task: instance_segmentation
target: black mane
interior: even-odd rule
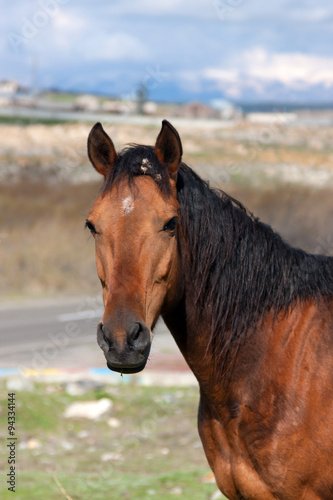
[[[182,163],[178,172],[177,189],[181,212],[182,229],[189,251],[187,274],[187,283],[202,315],[211,318],[211,334],[210,343],[222,368],[234,346],[238,347],[254,330],[267,313],[272,313],[275,318],[279,313],[290,311],[297,303],[333,295],[333,258],[309,254],[302,250],[291,247],[270,227],[248,213],[242,205],[222,191],[213,189],[186,165]],[[164,195],[169,195],[169,180],[165,167],[158,162],[152,147],[132,145],[122,152],[104,187],[105,192],[121,179],[128,178],[131,183],[136,175],[150,175],[156,181]],[[142,161],[145,157],[151,165],[145,174],[141,171]]]
[[[213,189],[184,164],[179,170],[178,193],[182,216],[182,225],[190,250],[190,278],[189,283],[194,293],[194,298],[202,312],[212,318],[210,344],[215,353],[221,369],[225,366],[228,356],[234,347],[238,348],[243,341],[251,335],[255,328],[270,311],[274,320],[281,313],[287,313],[299,302],[333,296],[333,259],[322,255],[312,255],[300,249],[291,247],[270,227],[248,213],[242,205],[222,191]]]

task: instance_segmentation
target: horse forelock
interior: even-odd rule
[[[113,168],[109,171],[102,189],[104,195],[111,190],[113,186],[118,185],[122,181],[127,181],[130,186],[133,186],[136,176],[147,176],[153,179],[159,188],[163,196],[166,197],[171,195],[170,179],[167,167],[159,162],[154,152],[154,147],[134,144],[130,144],[120,152]]]

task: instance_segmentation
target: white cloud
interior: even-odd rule
[[[295,20],[296,18],[298,22],[302,21],[319,22],[327,20],[333,14],[333,10],[332,5],[326,7],[320,6],[312,6],[308,9],[296,7],[293,12],[292,15]]]
[[[269,22],[273,20],[284,21],[289,24],[292,21],[301,22],[305,21],[311,23],[316,23],[330,18],[333,14],[333,5],[331,0],[317,0],[317,2],[299,2],[299,0],[279,0],[279,2],[268,2],[264,0],[253,0],[249,1],[243,0],[232,1],[226,0],[214,0],[222,5],[226,4],[234,5],[235,20],[242,21],[253,22],[259,19],[265,19]]]
[[[125,2],[121,0],[111,2],[108,8],[108,13],[120,16],[143,16],[148,17],[165,16],[170,15],[174,17],[184,16],[182,17],[192,18],[205,19],[214,17],[214,11],[213,6],[214,0],[210,0],[206,3],[201,0],[133,0],[130,2]]]
[[[38,29],[35,35],[22,43],[15,52],[8,41],[8,33],[12,32],[21,36],[26,17],[32,23],[46,0],[16,1],[7,4],[6,15],[0,18],[0,25],[3,36],[0,40],[0,78],[14,77],[22,83],[31,81],[31,60],[38,59],[41,85],[59,86],[93,91],[107,85],[107,91],[125,93],[143,79],[147,67],[158,67],[169,75],[158,88],[161,92],[159,98],[164,98],[163,92],[171,94],[181,87],[183,97],[186,92],[201,95],[218,90],[233,98],[241,97],[244,89],[251,89],[248,94],[260,96],[266,91],[278,96],[282,85],[300,91],[316,84],[327,87],[329,98],[333,91],[333,56],[330,51],[332,43],[332,32],[329,20],[333,18],[333,0],[319,0],[315,3],[308,0],[301,5],[298,0],[281,0],[277,2],[237,0],[134,0],[130,2],[119,0],[91,2],[87,0],[62,2],[56,14],[52,15],[46,25]],[[225,16],[216,8],[220,5],[230,7],[231,11]],[[281,84],[273,88],[275,81]]]
[[[51,47],[53,45],[57,48],[62,49],[71,47],[74,38],[76,39],[80,38],[84,39],[84,35],[87,28],[87,20],[81,17],[70,12],[59,11],[53,20],[53,28],[50,34],[52,41],[48,43]]]
[[[82,32],[86,29],[87,25],[87,19],[83,19],[83,18],[73,14],[74,13],[59,11],[54,17],[54,27],[59,30],[66,31],[70,31],[75,33]]]
[[[276,53],[270,54],[261,48],[244,53],[244,63],[249,74],[253,77],[265,81],[277,80],[286,85],[293,87],[304,84],[309,85],[321,84],[328,85],[333,85],[333,57],[327,57],[298,53]]]
[[[150,49],[138,38],[126,32],[116,32],[109,35],[104,35],[101,37],[97,36],[94,40],[90,40],[87,49],[86,58],[91,60],[124,61],[146,61],[150,54]]]
[[[108,5],[107,9],[108,13],[121,16],[137,16],[154,17],[171,15],[175,17],[194,18],[204,21],[209,19],[217,22],[232,21],[239,22],[266,18],[267,20],[279,18],[288,21],[291,19],[314,22],[322,21],[333,15],[333,6],[331,0],[318,0],[317,4],[311,5],[311,2],[300,7],[300,2],[297,0],[281,0],[278,2],[268,2],[265,0],[208,0],[204,1],[200,0],[133,0],[129,3],[122,0],[115,0]]]
[[[292,89],[301,90],[312,85],[322,85],[329,88],[333,85],[333,57],[328,57],[298,53],[276,53],[270,54],[262,48],[257,48],[253,50],[244,52],[243,54],[234,60],[234,68],[228,68],[210,67],[205,69],[202,73],[203,78],[210,80],[215,80],[219,88],[227,93],[231,97],[236,97],[241,94],[241,90],[244,86],[253,88],[256,92],[260,92],[265,85],[278,82]]]

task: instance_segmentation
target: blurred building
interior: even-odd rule
[[[100,102],[99,98],[93,95],[88,94],[84,94],[79,96],[75,99],[75,109],[82,111],[99,111],[100,109]]]
[[[116,100],[107,99],[109,100],[104,101],[102,105],[102,110],[105,112],[113,114],[132,114],[135,112],[136,108],[136,104],[134,101],[128,100],[120,100],[114,99]]]
[[[4,81],[0,81],[0,95],[5,96],[12,96],[19,91],[20,87],[18,83],[16,81],[10,80],[2,80]]]
[[[212,100],[211,105],[207,105],[200,102],[193,102],[182,105],[174,109],[174,115],[186,118],[213,119],[217,119],[230,120],[242,117],[242,110],[231,102],[223,99]]]
[[[243,112],[241,108],[230,101],[229,101],[225,99],[215,99],[211,101],[211,106],[216,110],[219,112],[219,117],[224,120],[231,120],[235,119],[240,118],[243,116]]]
[[[200,102],[192,102],[187,104],[181,105],[175,110],[175,115],[181,117],[188,118],[211,119],[219,119],[219,112],[213,108]]]
[[[15,95],[19,90],[20,87],[18,83],[12,80],[2,80],[4,81],[0,81],[0,107],[4,107],[8,106],[12,104],[12,101]]]

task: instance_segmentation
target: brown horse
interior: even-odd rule
[[[96,170],[105,177],[103,187],[85,223],[95,238],[97,271],[103,288],[105,312],[97,331],[97,337],[110,369],[125,373],[137,372],[145,368],[152,341],[152,330],[161,314],[200,385],[199,431],[206,455],[220,489],[229,499],[298,499],[309,500],[333,498],[333,259],[292,248],[268,226],[246,212],[241,204],[220,191],[213,190],[181,161],[182,147],[178,132],[164,120],[155,147],[132,145],[117,155],[112,142],[99,123],[94,126],[88,140],[88,155]]]

